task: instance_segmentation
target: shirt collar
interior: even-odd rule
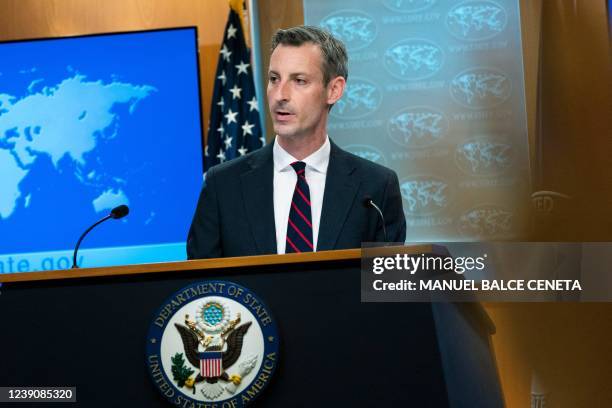
[[[302,160],[301,161],[307,164],[305,165],[318,173],[326,174],[327,168],[329,163],[329,159],[331,148],[329,137],[326,135],[325,141],[321,147],[310,155]],[[279,145],[277,140],[275,138],[273,149],[273,158],[275,171],[280,172],[290,170],[290,164],[298,160],[296,159]]]

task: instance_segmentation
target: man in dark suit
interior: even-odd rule
[[[187,252],[189,259],[360,248],[362,242],[404,242],[407,233],[398,179],[393,171],[344,151],[331,142],[325,130],[331,106],[341,98],[348,76],[345,46],[330,34],[316,27],[302,26],[278,31],[273,37],[268,79],[267,95],[276,137],[274,142],[257,151],[214,167],[208,171],[188,237]],[[373,206],[364,204],[370,201],[381,207],[385,220],[385,229]]]

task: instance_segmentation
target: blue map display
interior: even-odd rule
[[[65,260],[84,229],[121,203],[129,205],[131,214],[119,221],[109,221],[97,228],[83,243],[82,267],[184,259],[184,243],[202,181],[201,127],[196,35],[195,28],[178,29],[4,43],[0,45],[0,160],[0,273],[63,268],[69,266]]]

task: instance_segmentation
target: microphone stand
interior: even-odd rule
[[[95,227],[101,223],[109,219],[113,218],[113,214],[109,214],[95,223],[86,230],[80,237],[76,245],[75,249],[73,253],[73,262],[72,269],[79,268],[77,264],[77,253],[81,243],[85,236]]]
[[[374,208],[377,212],[379,216],[382,221],[382,226],[384,237],[385,247],[388,243],[387,232],[386,233],[385,221],[384,216],[381,210],[374,202],[370,196],[368,195],[369,196],[365,196],[362,202],[365,207],[368,208]]]

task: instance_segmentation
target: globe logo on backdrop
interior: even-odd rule
[[[430,41],[419,39],[407,39],[394,44],[385,51],[383,63],[386,69],[394,76],[403,80],[418,80],[427,78],[439,72],[442,67],[444,60],[444,55],[441,47]]]
[[[489,68],[473,68],[460,73],[451,81],[450,88],[451,95],[456,102],[465,107],[473,109],[483,109],[496,107],[507,100],[511,93],[511,82],[507,74],[495,69]]]
[[[377,85],[367,80],[360,78],[351,78],[348,82],[342,97],[334,106],[331,112],[332,116],[342,119],[356,119],[367,115],[377,110],[382,100],[382,93]]]
[[[395,142],[405,147],[427,147],[436,143],[443,139],[447,133],[449,128],[448,121],[442,113],[433,109],[426,107],[410,107],[401,110],[395,114],[388,120],[387,129],[390,138]]]
[[[499,34],[506,28],[508,19],[507,13],[503,7],[491,1],[468,1],[459,4],[452,8],[448,13],[446,17],[446,26],[450,33],[462,40],[475,41],[489,39]]]
[[[514,150],[510,144],[499,142],[482,137],[470,140],[462,144],[458,145],[455,151],[455,160],[458,167],[465,172],[471,175],[478,175],[489,176],[496,175],[505,171],[512,166],[514,155]]]
[[[367,14],[357,10],[343,10],[330,14],[321,21],[320,26],[328,31],[341,40],[349,51],[355,51],[367,47],[375,38],[377,34],[377,27],[373,18]]]
[[[460,216],[458,226],[459,231],[462,236],[473,238],[490,238],[508,236],[512,231],[513,214],[509,211],[497,206],[489,205],[482,205],[469,210]]]
[[[385,165],[387,164],[387,160],[383,153],[379,150],[369,145],[355,144],[350,145],[342,147],[347,151],[360,157],[368,160],[378,164]]]
[[[383,0],[383,4],[390,9],[397,12],[404,13],[412,13],[422,11],[427,9],[431,7],[436,4],[437,0]]]
[[[407,205],[405,209],[408,214],[416,216],[432,215],[446,208],[449,202],[449,186],[447,182],[432,176],[415,176],[404,179],[400,183],[400,188],[401,194]]]

